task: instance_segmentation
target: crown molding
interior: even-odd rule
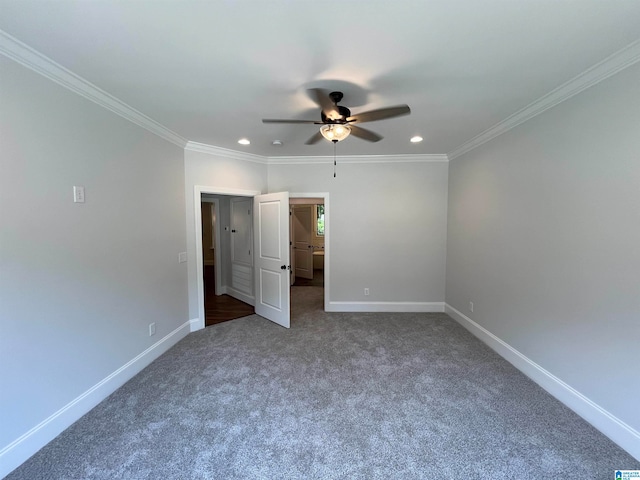
[[[81,96],[170,142],[182,148],[186,146],[187,140],[169,129],[138,111],[47,57],[0,29],[0,53],[20,64],[51,80]]]
[[[209,154],[211,155],[223,157],[227,159],[231,159],[245,161],[262,164],[267,164],[268,162],[267,157],[238,151],[201,143],[189,141],[185,145],[185,150],[190,151]]]
[[[184,150],[208,154],[221,157],[227,159],[231,159],[271,165],[316,164],[324,164],[333,163],[335,157],[331,156],[274,156],[268,157],[247,153],[206,144],[188,141]],[[344,164],[349,163],[417,163],[448,162],[448,157],[444,154],[423,154],[421,155],[374,155],[340,156],[337,157],[340,162]]]
[[[640,40],[637,40],[611,55],[555,89],[488,129],[452,150],[448,154],[448,158],[452,160],[470,151],[551,108],[640,61]]]
[[[317,156],[266,157],[189,141],[181,136],[62,66],[0,29],[0,53],[7,57],[85,98],[115,113],[123,118],[178,146],[187,150],[257,163],[274,165],[328,163],[334,162],[332,156],[321,157]],[[448,154],[347,156],[340,157],[341,163],[407,163],[448,162],[472,150],[598,83],[640,61],[640,40],[637,40],[535,101],[498,123],[452,150]]]
[[[339,156],[336,157],[339,162],[343,164],[356,164],[389,163],[421,163],[448,162],[448,158],[446,154],[410,154],[406,155],[361,155]],[[285,156],[275,157],[267,157],[269,165],[313,164],[325,164],[334,162],[334,156]]]

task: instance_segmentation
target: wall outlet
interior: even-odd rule
[[[187,252],[180,252],[178,256],[178,259],[179,263],[185,263],[187,260]]]
[[[364,288],[364,294],[365,296],[369,296],[370,292],[369,293],[369,288]]]
[[[156,326],[155,322],[149,324],[149,336],[151,336],[155,335],[156,331]]]
[[[474,306],[473,302],[469,302],[469,308],[470,312],[474,313],[473,312],[474,310]]]

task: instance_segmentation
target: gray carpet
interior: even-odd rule
[[[295,282],[292,286],[311,286],[324,287],[324,270],[320,269],[313,269],[313,279],[307,279],[297,276],[296,277]]]
[[[215,325],[188,336],[7,477],[11,479],[309,479],[610,479],[615,469],[640,469],[639,463],[538,387],[444,314],[327,314],[322,311],[322,288],[293,287],[292,328],[288,331],[255,315]]]

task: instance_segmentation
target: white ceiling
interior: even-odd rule
[[[352,137],[337,145],[340,155],[432,154],[449,152],[640,37],[640,0],[454,0],[424,1],[304,0],[125,0],[72,1],[68,0],[0,0],[0,28],[190,141],[266,156],[332,155],[334,147],[327,141],[309,147],[303,143],[317,131],[315,125],[265,125],[261,118],[319,119],[319,110],[306,94],[306,88],[317,87],[345,92],[342,104],[357,112],[406,102],[412,108],[412,115],[361,125],[386,137],[375,145]],[[426,139],[420,144],[411,144],[408,139],[417,133]],[[249,147],[236,144],[242,136],[251,139]],[[270,144],[275,138],[285,143],[279,148]]]

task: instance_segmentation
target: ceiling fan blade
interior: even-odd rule
[[[357,114],[347,118],[347,122],[351,123],[366,122],[374,121],[406,115],[412,113],[408,105],[399,105],[396,106],[373,110]]]
[[[262,119],[263,124],[264,123],[289,124],[309,124],[320,123],[320,124],[323,122],[317,122],[313,120],[306,120],[284,119]]]
[[[373,142],[377,142],[383,139],[383,137],[369,130],[353,125],[349,125],[350,131],[351,129],[351,134],[357,137],[367,141]]]
[[[341,116],[336,106],[328,95],[321,89],[316,88],[308,89],[308,91],[310,96],[321,108],[323,112],[327,117],[335,120],[341,118]]]
[[[320,131],[317,132],[305,142],[306,145],[310,145],[318,143],[318,142],[324,138],[320,132]]]

